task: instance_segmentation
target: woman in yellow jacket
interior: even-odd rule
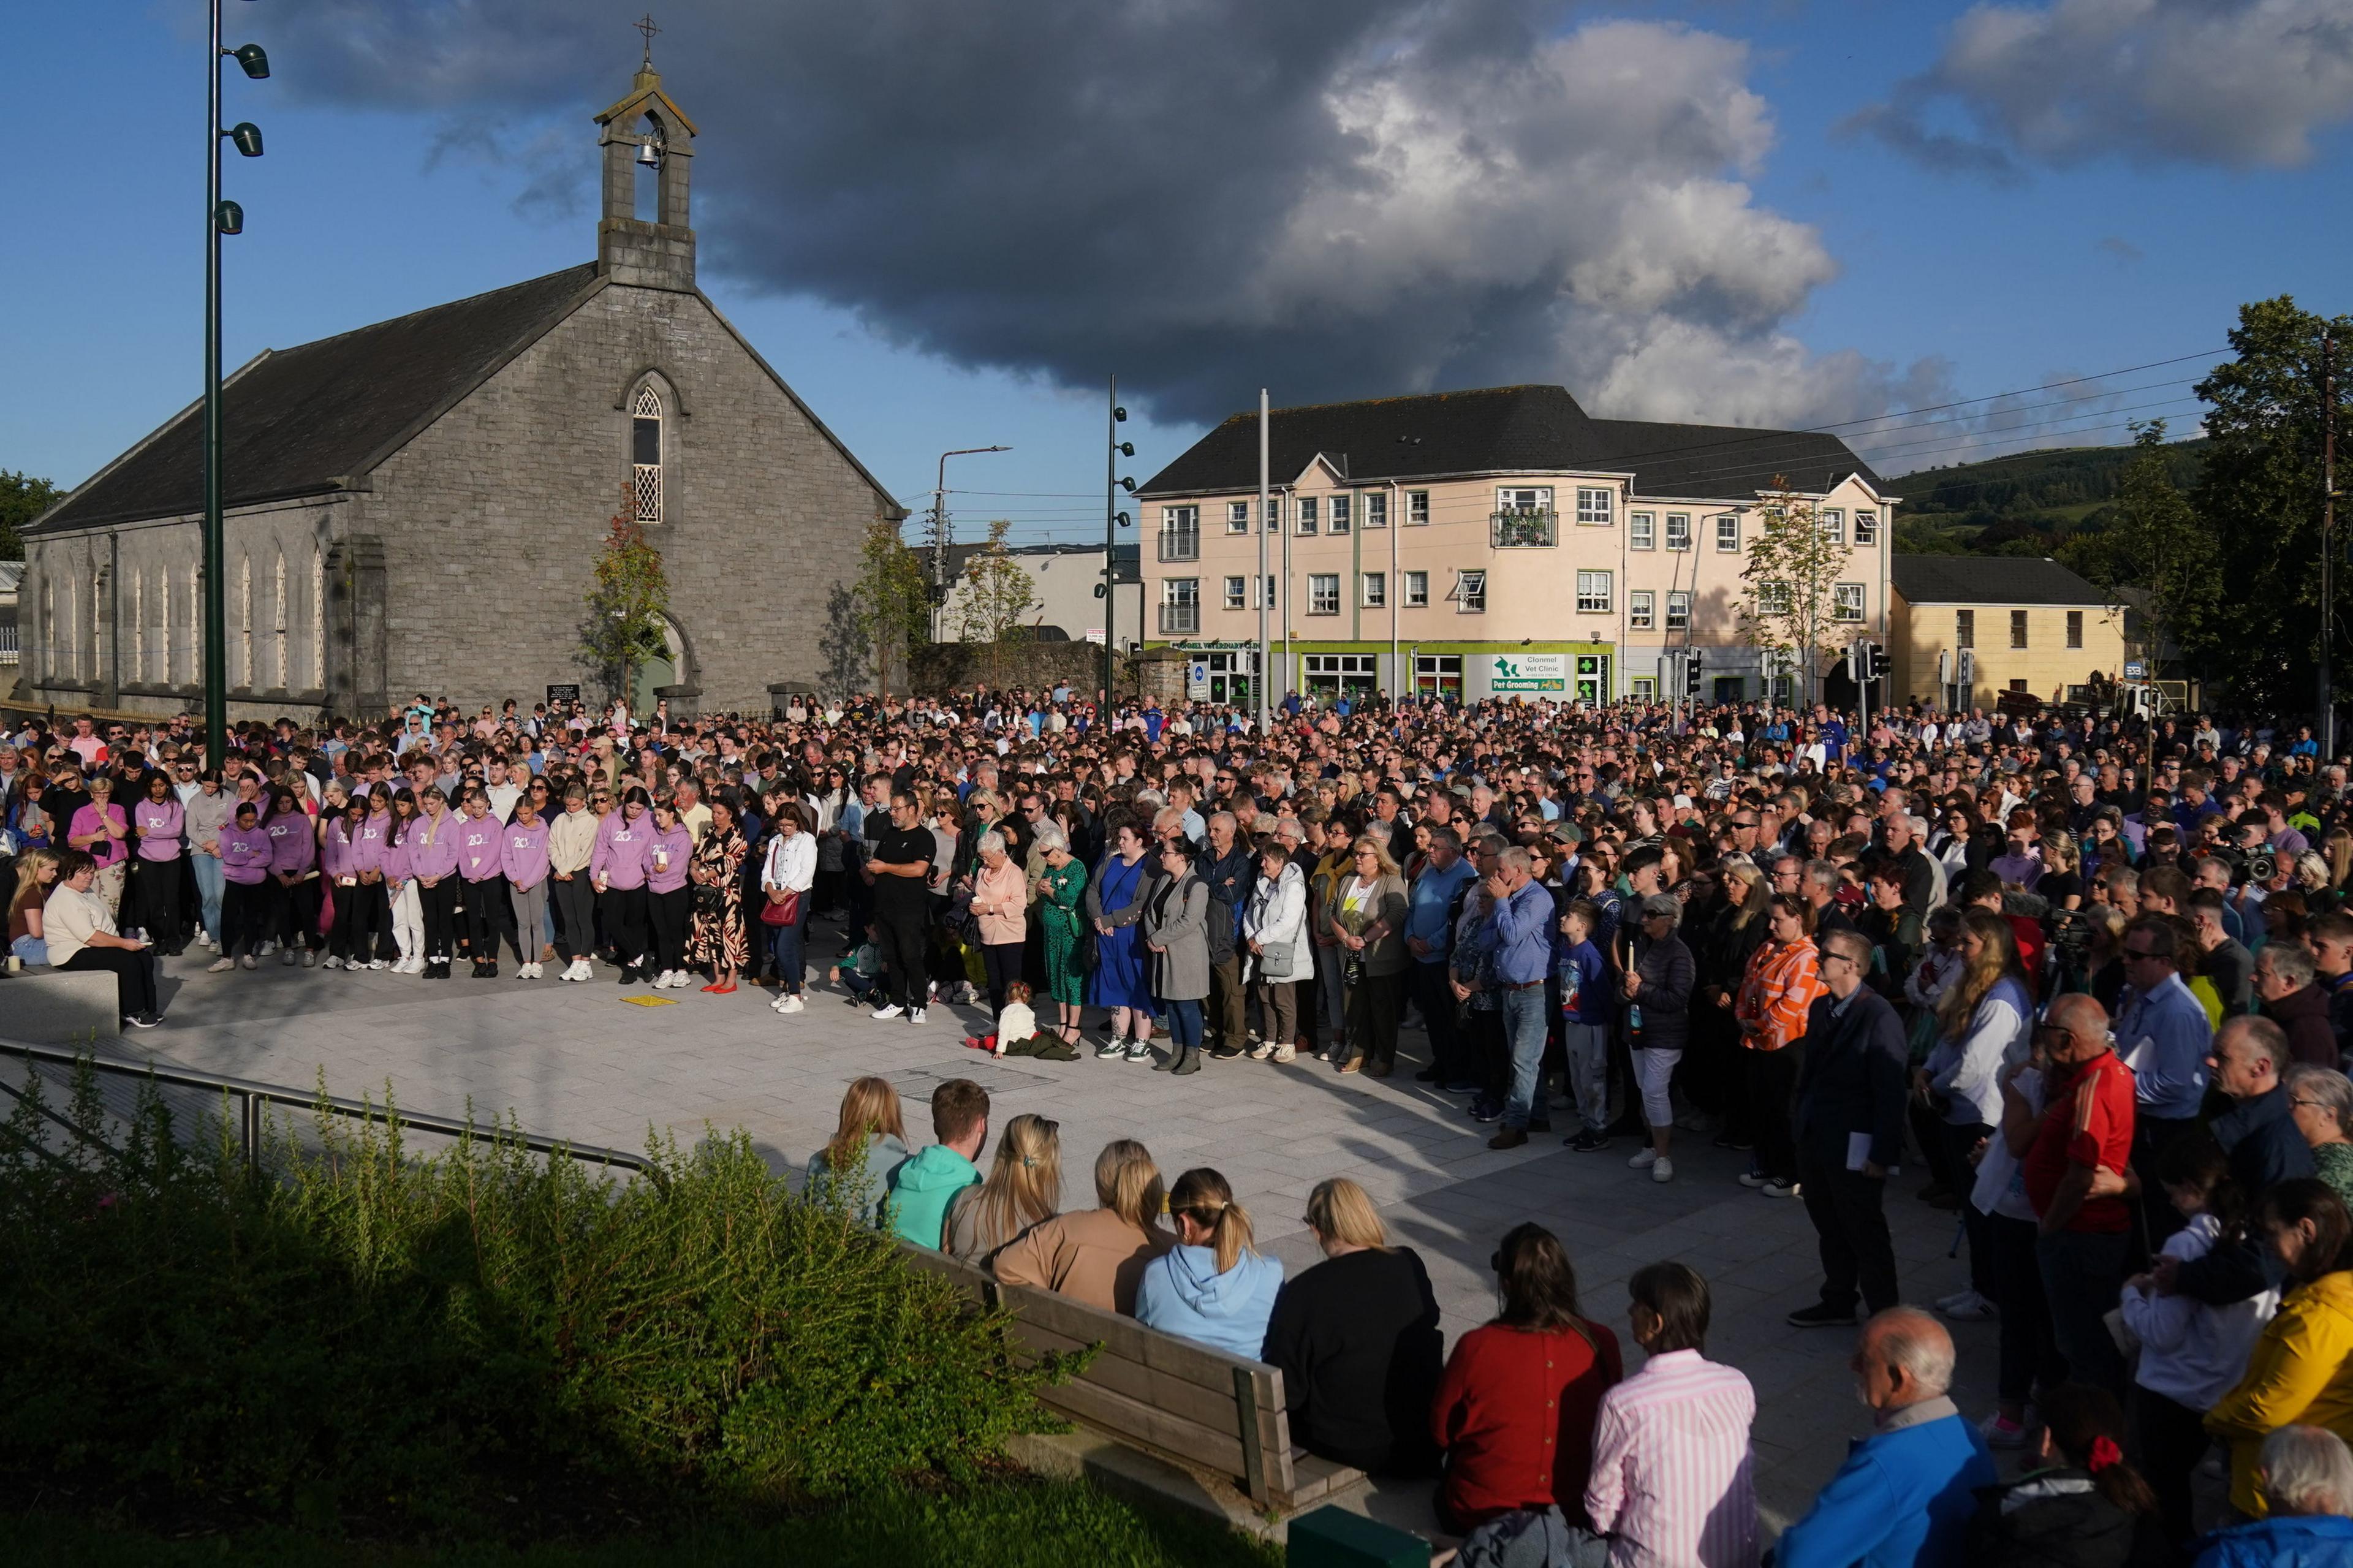
[[[2267,1233],[2269,1247],[2287,1268],[2286,1293],[2249,1357],[2246,1373],[2204,1417],[2207,1433],[2231,1447],[2232,1506],[2246,1517],[2261,1517],[2265,1510],[2258,1481],[2261,1446],[2270,1434],[2291,1424],[2322,1426],[2353,1442],[2353,1218],[2333,1191],[2318,1180],[2306,1178],[2282,1183],[2264,1195],[2255,1222]]]

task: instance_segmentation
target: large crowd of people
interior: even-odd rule
[[[375,723],[241,725],[216,766],[186,722],[28,725],[0,751],[15,960],[114,973],[127,1022],[156,1021],[156,955],[200,944],[223,985],[261,963],[448,977],[551,979],[726,993],[765,984],[782,1016],[836,994],[882,1023],[985,1005],[978,1050],[1196,1072],[1409,1072],[1499,1151],[1547,1135],[1673,1183],[1679,1139],[1745,1152],[1745,1188],[1801,1205],[1820,1239],[1820,1289],[1788,1321],[1861,1332],[1854,1371],[1878,1432],[1778,1548],[1779,1563],[2165,1561],[2196,1538],[2197,1476],[2221,1459],[2233,1529],[2319,1531],[2302,1500],[2353,1490],[2313,1431],[2353,1436],[2353,791],[2308,731],[2098,713],[1876,712],[1867,729],[1829,710],[1284,700],[1262,728],[1231,708],[1094,701],[1044,689],[788,706],[758,719],[415,705]],[[1352,1186],[1326,1183],[1309,1216],[1328,1261],[1285,1283],[1216,1171],[1161,1179],[1140,1144],[1113,1143],[1095,1163],[1098,1209],[1062,1215],[1054,1124],[1015,1117],[986,1176],[987,1099],[934,1100],[935,1142],[912,1153],[888,1085],[861,1084],[811,1178],[886,1165],[871,1199],[901,1235],[1293,1371],[1299,1431],[1354,1463],[1442,1466],[1449,1520],[1472,1529],[1526,1515],[1615,1563],[1754,1562],[1745,1381],[1704,1358],[1706,1284],[1673,1264],[1637,1275],[1626,1326],[1650,1359],[1630,1378],[1615,1334],[1583,1316],[1558,1240],[1526,1226],[1498,1246],[1502,1316],[1440,1361],[1427,1278]],[[1957,1215],[1967,1282],[1927,1312],[1903,1304],[1885,1205],[1905,1170],[1907,1197]],[[1969,1420],[1950,1407],[1951,1343],[1936,1317],[1999,1321],[1998,1399]],[[1309,1348],[1399,1344],[1376,1389],[1363,1362],[1320,1394]],[[2037,1529],[2116,1542],[2118,1554],[2040,1559],[2014,1542]],[[2033,1456],[2042,1492],[2000,1489],[1989,1454]],[[839,952],[810,957],[818,916],[840,930]]]

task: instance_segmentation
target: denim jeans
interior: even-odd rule
[[[1536,1097],[1540,1089],[1540,1072],[1547,1037],[1546,994],[1542,985],[1503,990],[1499,994],[1510,1067],[1510,1084],[1502,1119],[1505,1126],[1525,1131],[1535,1117]]]
[[[1166,1001],[1172,1044],[1180,1051],[1199,1047],[1202,1042],[1204,1022],[1202,1004],[1198,999],[1178,999]]]
[[[2037,1253],[2059,1353],[2067,1362],[2069,1379],[2107,1390],[2121,1397],[2124,1392],[2124,1359],[2103,1320],[2118,1303],[2128,1240],[2127,1234],[2062,1232],[2039,1236]]]
[[[198,891],[203,929],[217,942],[221,936],[220,923],[225,879],[220,858],[216,856],[199,853],[191,856],[190,864]]]
[[[789,995],[800,994],[804,988],[806,923],[812,900],[805,893],[800,905],[800,918],[790,924],[762,928],[768,931],[782,994]]]
[[[1610,1123],[1609,1099],[1609,1041],[1607,1026],[1564,1022],[1563,1031],[1569,1084],[1578,1116],[1586,1131],[1603,1132]]]

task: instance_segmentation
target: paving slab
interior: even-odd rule
[[[707,1126],[746,1131],[779,1169],[796,1171],[832,1133],[841,1089],[860,1074],[881,1073],[901,1090],[917,1143],[928,1138],[926,1100],[939,1081],[965,1076],[990,1090],[997,1120],[1033,1110],[1060,1122],[1068,1201],[1084,1205],[1093,1152],[1112,1137],[1140,1137],[1169,1172],[1205,1163],[1226,1172],[1269,1250],[1293,1271],[1314,1259],[1301,1221],[1305,1191],[1323,1176],[1346,1173],[1367,1187],[1394,1234],[1423,1253],[1451,1339],[1493,1312],[1488,1259],[1503,1229],[1525,1218],[1551,1226],[1571,1249],[1588,1313],[1624,1331],[1624,1279],[1643,1262],[1680,1257],[1711,1279],[1718,1301],[1708,1352],[1747,1372],[1758,1391],[1759,1494],[1772,1525],[1795,1517],[1868,1426],[1846,1366],[1851,1334],[1788,1328],[1783,1314],[1814,1298],[1816,1240],[1799,1202],[1768,1200],[1736,1184],[1746,1159],[1684,1136],[1668,1184],[1626,1166],[1630,1142],[1594,1155],[1567,1151],[1567,1115],[1518,1151],[1493,1152],[1460,1103],[1410,1079],[1426,1057],[1421,1035],[1407,1029],[1395,1078],[1345,1077],[1304,1056],[1290,1065],[1219,1060],[1182,1079],[1120,1060],[1060,1063],[989,1059],[959,1044],[988,1022],[979,1008],[934,1007],[925,1026],[874,1021],[819,986],[801,1016],[775,1016],[764,993],[663,992],[674,1006],[633,1006],[607,967],[594,983],[421,978],[280,966],[213,976],[196,950],[167,963],[165,1026],[104,1046],[174,1064],[308,1089],[322,1075],[334,1094],[384,1096],[416,1112],[487,1119],[512,1110],[528,1131],[633,1150],[653,1131],[691,1141]],[[1905,1300],[1925,1302],[1966,1286],[1966,1265],[1951,1252],[1954,1217],[1913,1201],[1922,1173],[1891,1182],[1889,1206]],[[1961,1354],[1957,1396],[1971,1415],[1989,1409],[1996,1343],[1993,1323],[1954,1325]]]

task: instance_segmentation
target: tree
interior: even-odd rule
[[[2117,477],[2117,505],[2108,510],[2101,531],[2073,533],[2061,548],[2059,559],[2097,586],[2114,613],[2122,613],[2126,589],[2137,589],[2146,628],[2144,641],[2151,662],[2211,634],[2212,618],[2219,607],[2221,564],[2217,542],[2174,481],[2175,458],[2167,448],[2165,421],[2135,424],[2135,454]]]
[[[2333,337],[2339,363],[2335,416],[2340,432],[2353,381],[2341,368],[2353,335],[2353,318],[2325,319],[2299,309],[2289,296],[2243,305],[2230,341],[2236,353],[2193,389],[2209,406],[2204,468],[2189,499],[2200,519],[2215,534],[2227,531],[2228,547],[2218,551],[2218,602],[2230,609],[2185,630],[2184,651],[2202,673],[2227,677],[2240,703],[2273,714],[2308,711],[2315,702],[2319,630],[2323,333]]]
[[[20,472],[0,469],[0,560],[22,561],[25,557],[21,531],[62,497],[64,492],[49,481]]]
[[[1029,616],[1039,606],[1032,579],[1005,542],[1011,524],[1001,519],[989,523],[988,543],[965,561],[959,605],[959,634],[965,641],[982,645],[989,685],[1008,685],[1014,664],[1029,637]]]
[[[610,696],[627,699],[633,690],[638,670],[649,660],[667,653],[668,584],[659,553],[637,521],[634,491],[624,484],[622,508],[613,518],[594,571],[594,585],[586,597],[586,613],[580,629],[580,661],[604,683]]]
[[[1813,698],[1816,673],[1830,652],[1829,640],[1835,631],[1835,586],[1852,554],[1842,530],[1834,537],[1823,528],[1813,501],[1790,493],[1786,479],[1777,476],[1766,492],[1745,569],[1739,623],[1744,640],[1753,647],[1788,660],[1797,678],[1795,694],[1801,702]]]
[[[860,552],[860,574],[852,589],[856,625],[861,639],[871,651],[878,692],[886,701],[891,694],[893,669],[907,670],[911,647],[926,639],[932,602],[929,585],[917,555],[902,539],[897,522],[878,517],[870,526]]]

